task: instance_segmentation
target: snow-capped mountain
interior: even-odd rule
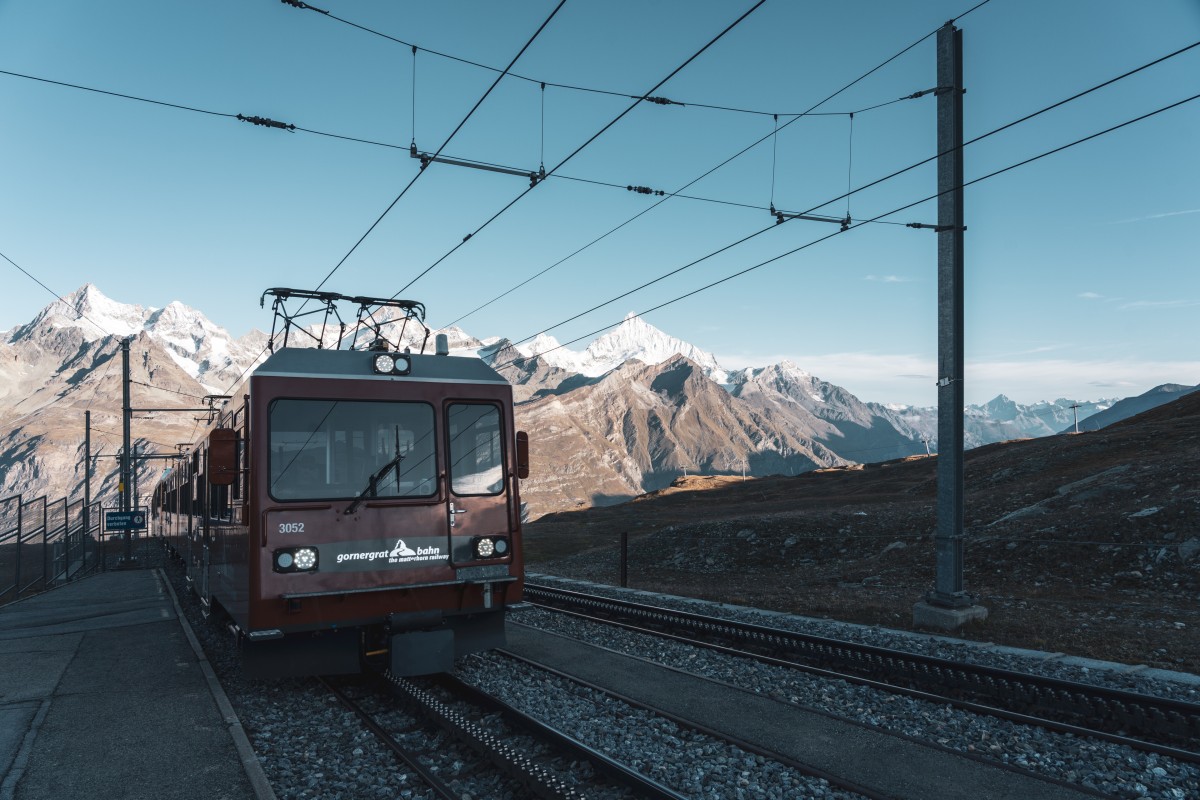
[[[1018,403],[1002,394],[982,405],[967,405],[964,410],[964,446],[969,449],[993,442],[1051,435],[1060,432],[1073,423],[1076,412],[1081,422],[1107,409],[1115,403],[1115,399],[1077,402],[1063,398],[1026,405]],[[935,451],[938,437],[936,407],[920,407],[868,404],[875,408],[906,436],[918,442],[927,442]]]
[[[895,425],[890,415],[874,404],[866,404],[843,388],[819,379],[789,361],[767,367],[739,370],[730,376],[730,390],[732,394],[757,409],[768,418],[788,417],[805,420],[811,437],[850,462],[873,462],[925,453],[919,438],[909,437]]]
[[[936,450],[937,409],[864,403],[843,388],[822,380],[789,362],[727,373],[712,356],[632,315],[578,353],[544,335],[517,349],[504,338],[479,339],[456,327],[427,333],[417,324],[399,330],[394,316],[383,319],[385,335],[394,345],[432,352],[434,334],[446,333],[453,356],[483,358],[513,383],[519,427],[530,433],[536,470],[527,487],[533,516],[582,504],[612,502],[667,485],[679,471],[739,472],[743,465],[752,473],[795,472],[838,463],[879,461]],[[118,303],[88,284],[0,338],[0,496],[29,493],[57,496],[77,493],[82,483],[83,410],[90,410],[103,449],[115,450],[111,431],[120,428],[120,392],[112,389],[121,338],[130,337],[136,406],[183,409],[195,405],[201,395],[222,393],[267,353],[267,335],[257,330],[237,340],[196,310],[176,301],[161,309]],[[971,447],[998,440],[1051,434],[1112,405],[1112,400],[1078,404],[1064,399],[1024,407],[1001,395],[985,405],[966,408],[966,445]],[[134,434],[144,452],[193,438],[194,414],[158,413],[139,419]],[[343,329],[335,322],[293,334],[288,346],[332,346]],[[109,461],[93,484],[102,500],[115,488],[115,463]]]
[[[589,377],[600,377],[630,360],[637,360],[649,365],[657,365],[677,355],[681,355],[700,366],[708,377],[720,384],[726,383],[728,376],[712,355],[663,332],[631,313],[616,328],[593,341],[582,353],[564,347],[552,336],[540,334],[528,343],[517,345],[517,350],[524,356],[540,355],[548,364]]]
[[[124,338],[144,332],[160,344],[181,368],[198,381],[208,393],[217,394],[234,382],[245,369],[266,356],[266,334],[256,330],[237,340],[201,313],[179,302],[173,302],[162,309],[120,303],[105,296],[97,287],[90,283],[46,307],[29,323],[12,330],[4,341],[10,345],[36,341],[46,343],[67,331],[75,332],[83,342],[94,343],[111,337]]]
[[[5,341],[11,344],[45,329],[78,329],[84,341],[93,342],[110,336],[125,337],[138,333],[145,328],[148,315],[155,310],[136,305],[128,305],[111,300],[101,293],[94,285],[89,283],[61,300],[56,300],[40,312],[32,321],[9,332]]]

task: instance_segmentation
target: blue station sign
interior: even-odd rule
[[[105,529],[112,531],[121,531],[142,530],[146,528],[146,514],[144,510],[137,510],[133,511],[105,511]]]

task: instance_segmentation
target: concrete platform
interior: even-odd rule
[[[153,569],[104,573],[0,608],[0,800],[43,800],[66,797],[199,800],[274,799],[274,795],[225,696],[161,573]]]

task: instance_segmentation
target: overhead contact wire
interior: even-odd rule
[[[1175,51],[1073,95],[964,142],[961,146],[964,148],[1071,102],[1194,49],[1200,46],[1200,40]],[[957,148],[953,148],[936,154],[851,191],[801,213],[808,214],[855,193],[872,187],[931,162]]]
[[[1194,101],[1200,98],[1200,93],[1089,135],[965,182],[960,186],[942,191],[855,224],[843,230],[838,230],[669,300],[639,312],[639,316],[643,316],[745,275],[753,271],[866,224],[933,200],[947,193],[958,191],[1042,159]],[[492,367],[497,369],[554,351],[596,335],[613,327],[615,323],[582,335],[548,350],[531,356],[524,356]],[[514,343],[519,344],[534,339],[538,335],[559,326],[564,322]],[[612,299],[609,303],[624,297],[626,293]]]
[[[567,0],[560,0],[553,10],[510,62],[505,71],[500,74],[479,99],[433,155],[433,159],[437,158],[443,150],[466,123],[504,77],[508,71],[532,44],[563,6]],[[328,281],[395,206],[399,201],[423,174],[424,170],[419,171],[354,245],[317,286],[317,291]],[[415,65],[414,67],[414,99],[415,97]],[[415,134],[415,110],[414,112],[414,136]]]
[[[150,99],[135,96],[66,82],[48,79],[0,69],[0,74],[4,74],[49,84],[105,95],[168,107],[215,116],[234,118],[235,114],[219,112],[199,108],[185,105]]]
[[[71,308],[70,304],[57,293],[35,276],[19,265],[5,254],[0,251],[0,256],[14,267],[24,274],[42,288],[49,293],[65,306]],[[105,336],[112,337],[116,337],[116,335],[107,330],[81,312],[76,311],[78,318],[83,319],[90,323],[95,327]]]
[[[546,173],[546,178],[554,173],[611,128],[673,77],[689,65],[761,6],[766,0],[759,0],[755,4],[649,90],[631,104],[623,111],[580,145],[554,167]],[[530,187],[523,191],[449,251],[402,287],[393,297],[398,296],[435,268],[464,244],[484,229],[535,188],[535,182]]]
[[[354,22],[308,4],[283,0],[290,5],[317,12],[326,18],[389,41],[412,48],[414,55],[419,50],[450,60],[492,72],[501,72],[500,68],[430,48],[426,48],[383,32]],[[557,88],[626,99],[641,99],[646,96],[610,90],[542,80],[505,70],[505,74],[515,79]],[[677,101],[666,101],[662,105],[673,105],[763,116],[803,116],[813,113],[808,111],[801,114],[764,111],[712,104]],[[853,112],[823,112],[814,115],[823,116],[843,115],[849,113],[860,113],[882,107],[898,101],[893,100]],[[965,16],[991,0],[985,0],[957,17]]]
[[[460,317],[450,324],[455,324],[479,311],[529,283],[606,238],[637,219],[655,209],[663,203],[727,165],[787,127],[839,95],[905,54],[936,34],[936,29],[926,34],[854,80],[834,92],[812,106],[807,111],[774,130],[698,176],[674,192],[668,193],[662,198],[572,253]],[[757,232],[743,241],[761,234],[776,226],[772,225]],[[969,13],[990,0],[984,1],[965,13]]]

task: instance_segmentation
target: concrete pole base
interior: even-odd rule
[[[985,620],[989,612],[984,606],[972,605],[959,608],[949,608],[932,604],[922,599],[913,606],[913,625],[922,628],[931,628],[949,631],[958,630],[968,623]]]

